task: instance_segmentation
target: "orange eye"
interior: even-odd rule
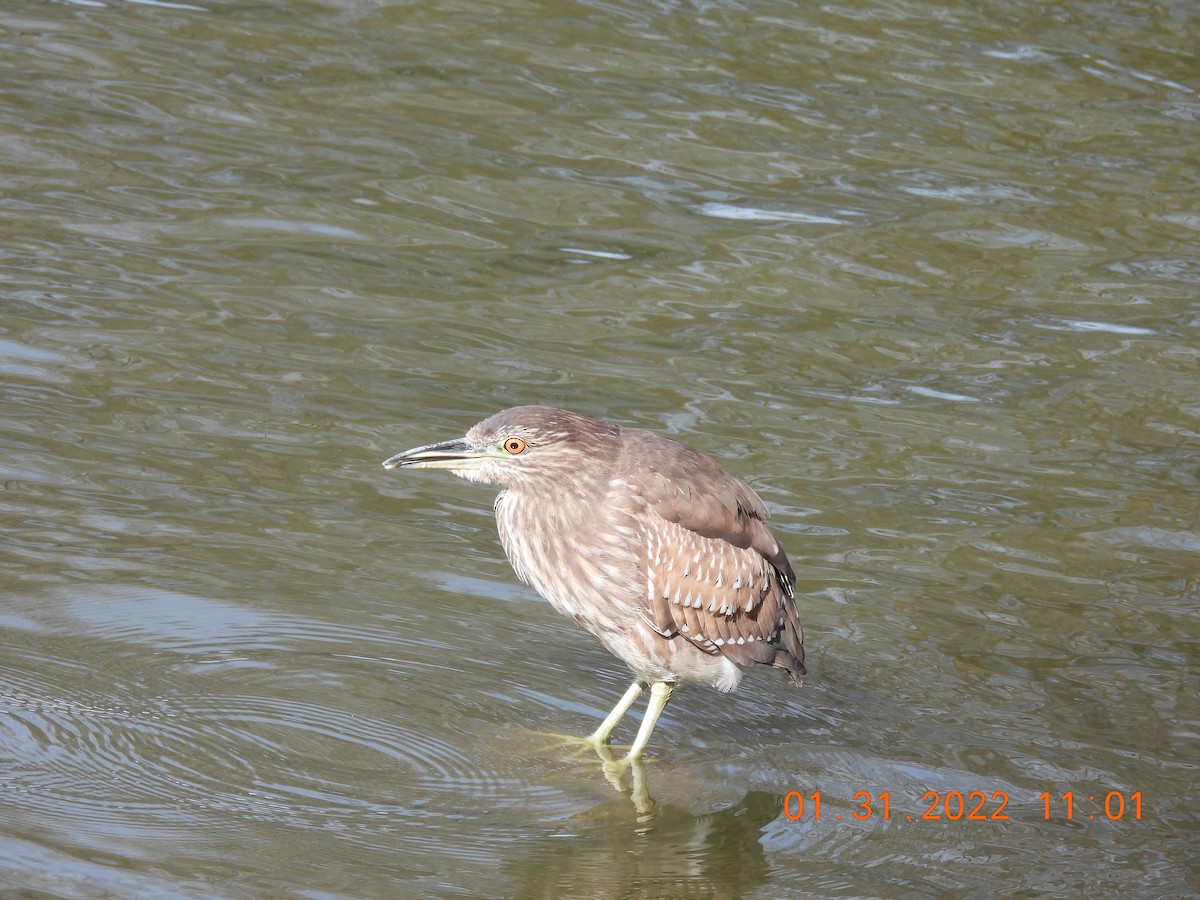
[[[509,453],[513,455],[519,454],[525,450],[526,446],[526,442],[520,438],[512,437],[505,440],[503,444],[504,449]]]

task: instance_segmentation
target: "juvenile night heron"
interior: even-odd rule
[[[792,565],[764,521],[769,513],[756,493],[708,456],[662,435],[543,406],[523,406],[502,411],[471,428],[463,438],[417,447],[387,459],[384,468],[442,468],[469,480],[502,485],[494,505],[500,538],[515,573],[564,614],[583,626],[632,669],[636,680],[588,740],[599,748],[643,690],[650,686],[650,702],[627,759],[639,758],[677,682],[697,681],[727,692],[737,688],[743,666],[760,664],[782,668],[794,683],[805,673],[802,627],[797,616]]]

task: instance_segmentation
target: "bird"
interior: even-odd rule
[[[635,681],[586,741],[599,750],[606,749],[615,728],[644,690],[651,691],[644,716],[624,761],[641,760],[657,721],[677,685],[694,681],[727,693],[737,688],[744,668],[762,665],[779,668],[797,685],[804,674],[804,635],[795,600],[795,575],[786,554],[767,525],[768,511],[756,492],[707,455],[667,436],[547,406],[517,406],[494,414],[470,428],[464,436],[403,451],[382,462],[387,470],[410,468],[445,469],[468,480],[501,486],[493,506],[501,543],[515,573],[560,612],[587,630],[632,670]]]

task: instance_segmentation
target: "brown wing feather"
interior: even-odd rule
[[[765,663],[785,668],[794,679],[804,673],[803,633],[791,594],[795,578],[788,559],[763,520],[768,513],[756,493],[708,457],[681,444],[649,432],[627,431],[623,436],[633,452],[625,457],[643,463],[636,471],[621,471],[622,480],[636,491],[644,504],[639,517],[644,538],[643,570],[649,619],[663,637],[682,636],[707,652],[724,654],[738,664]]]

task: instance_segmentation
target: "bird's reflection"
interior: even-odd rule
[[[781,812],[781,798],[773,793],[751,792],[728,808],[699,815],[670,803],[658,804],[649,797],[644,764],[635,762],[615,768],[605,765],[605,771],[627,797],[615,798],[573,819],[568,835],[558,828],[560,839],[532,838],[509,858],[508,868],[521,885],[517,895],[532,898],[574,896],[611,897],[633,896],[712,897],[745,896],[767,884],[769,870],[763,843],[764,832]],[[636,827],[628,827],[630,800],[636,813]]]
[[[657,804],[649,793],[646,766],[641,757],[617,756],[608,744],[600,744],[595,748],[601,763],[601,769],[606,780],[618,791],[629,796],[637,813],[639,824],[650,824],[656,816]]]

